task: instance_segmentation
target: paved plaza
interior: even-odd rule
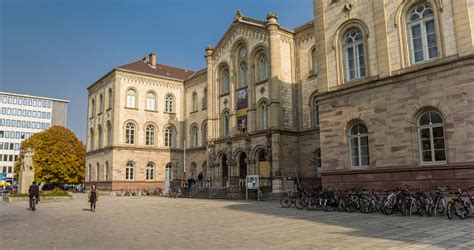
[[[185,248],[202,249],[243,248],[296,248],[300,249],[325,248],[375,248],[379,249],[392,248],[457,248],[474,249],[474,216],[464,220],[457,219],[450,221],[444,216],[433,218],[415,216],[409,217],[402,217],[398,215],[386,216],[378,214],[367,214],[334,212],[330,213],[281,208],[278,201],[237,201],[182,199],[176,199],[160,197],[113,197],[101,196],[95,213],[88,210],[87,197],[80,193],[75,200],[56,202],[40,203],[38,210],[34,212],[27,209],[27,202],[12,203],[0,202],[0,249],[181,249]]]

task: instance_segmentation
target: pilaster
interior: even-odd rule
[[[457,47],[459,56],[465,56],[474,53],[474,4],[474,0],[456,0],[452,1],[453,7],[453,11],[455,26]]]
[[[269,13],[267,16],[267,29],[269,32],[270,61],[270,82],[269,86],[270,100],[270,104],[268,109],[269,117],[268,119],[269,127],[275,129],[279,129],[281,126],[281,97],[280,92],[281,66],[280,37],[278,33],[279,29],[279,25],[277,21],[277,15],[273,13]]]

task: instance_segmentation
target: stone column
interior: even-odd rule
[[[269,32],[270,61],[270,80],[269,88],[270,98],[270,104],[268,110],[269,117],[268,120],[269,127],[273,129],[279,129],[281,124],[281,109],[280,105],[281,101],[280,89],[281,69],[280,35],[278,33],[279,29],[279,25],[277,21],[278,18],[276,14],[270,12],[267,16],[267,25],[266,27]]]
[[[326,29],[327,25],[325,21],[324,7],[325,5],[324,0],[313,0],[314,16],[314,27],[316,46],[317,65],[317,69],[318,75],[317,74],[318,85],[318,89],[320,92],[324,91],[328,91],[329,87],[327,79],[328,72],[327,71],[328,67],[327,62],[327,48]]]
[[[218,105],[217,85],[214,81],[214,76],[213,71],[214,65],[214,61],[212,56],[213,52],[213,49],[209,44],[205,51],[205,56],[207,64],[207,87],[208,93],[207,102],[208,100],[207,115],[208,119],[207,126],[208,131],[207,135],[208,137],[208,141],[212,141],[218,137],[217,125]]]

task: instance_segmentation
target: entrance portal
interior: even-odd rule
[[[245,186],[245,179],[247,175],[247,168],[246,157],[247,159],[246,153],[242,152],[239,156],[239,186]]]
[[[222,185],[223,187],[227,187],[228,177],[228,170],[227,159],[227,155],[226,157],[225,153],[221,159],[222,175]]]

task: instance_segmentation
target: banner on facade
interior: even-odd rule
[[[248,95],[246,87],[245,89],[240,89],[242,90],[237,91],[237,110],[243,109],[247,109],[248,107]]]
[[[237,126],[239,130],[245,130],[247,126],[247,116],[245,115],[243,116],[237,116]]]

